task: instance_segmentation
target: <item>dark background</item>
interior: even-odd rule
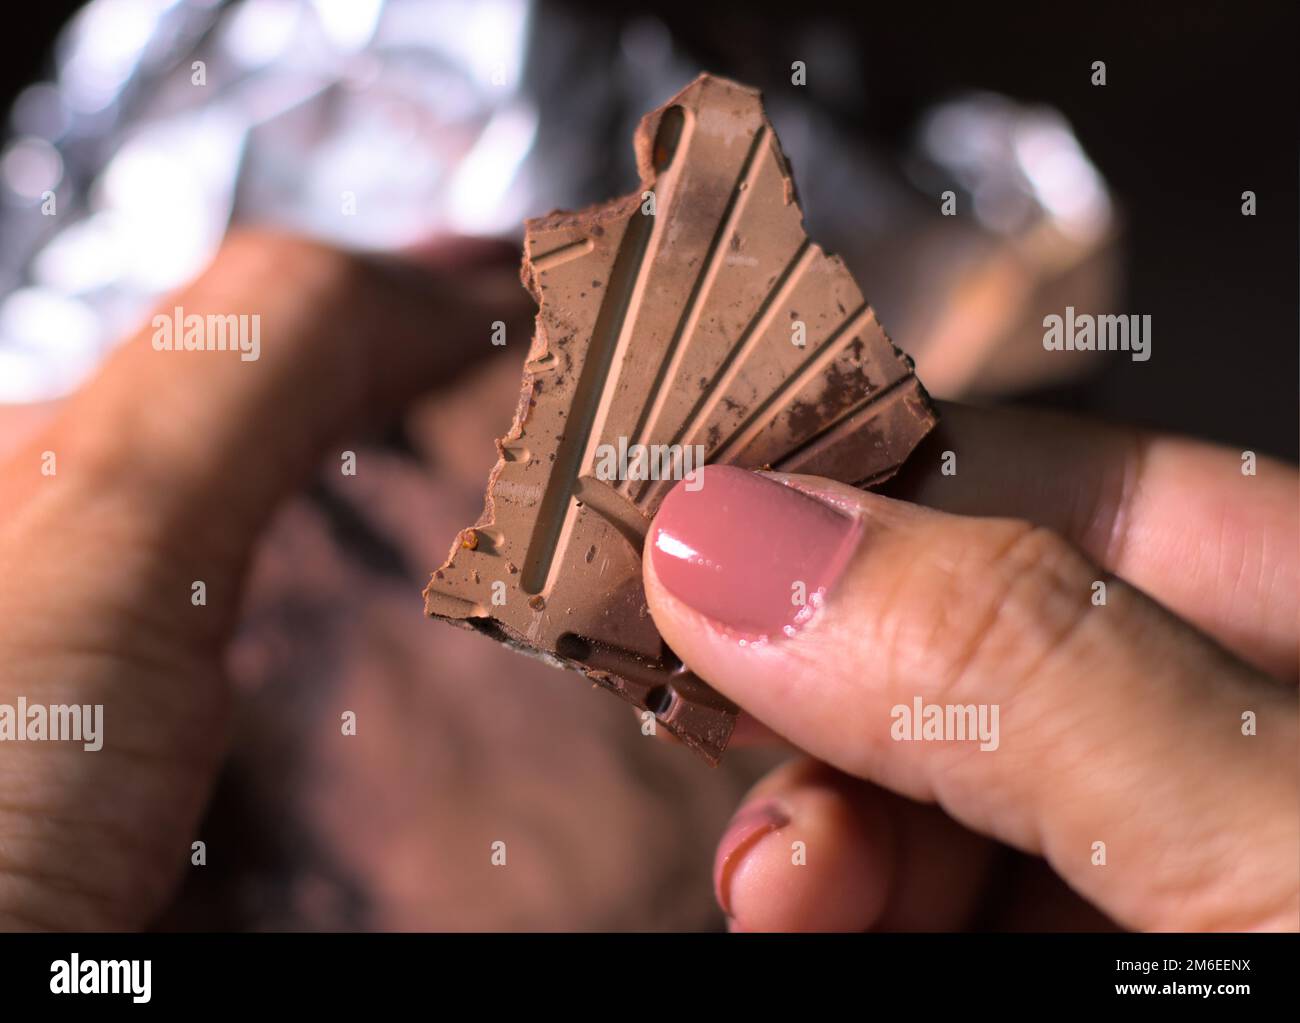
[[[962,88],[987,88],[1062,109],[1118,199],[1126,219],[1126,292],[1116,310],[1153,316],[1153,359],[1135,370],[1120,362],[1067,387],[1019,396],[1019,400],[1157,426],[1293,459],[1297,458],[1298,326],[1296,27],[1295,4],[1232,4],[1159,10],[1137,3],[1057,4],[993,13],[982,3],[940,9],[918,4],[747,3],[737,8],[670,0],[656,4],[567,3],[589,19],[614,19],[639,11],[663,18],[700,66],[774,91],[787,88],[802,29],[821,19],[852,42],[860,57],[847,103],[842,83],[808,83],[816,101],[838,111],[848,127],[879,139],[899,139],[924,104]],[[7,107],[20,87],[46,71],[50,42],[77,2],[48,0],[20,6],[27,25],[0,36],[0,101]],[[1241,216],[1241,191],[1257,192],[1258,215]],[[1090,64],[1106,61],[1107,86],[1090,85]]]

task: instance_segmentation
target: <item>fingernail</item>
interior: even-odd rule
[[[728,917],[732,916],[730,891],[732,880],[739,865],[761,838],[790,824],[790,817],[781,804],[772,799],[742,809],[734,817],[720,840],[714,863],[714,891],[719,905]]]
[[[850,559],[861,530],[858,522],[821,501],[759,474],[727,466],[710,465],[699,470],[703,475],[690,486],[679,484],[667,495],[652,526],[652,562],[656,575],[670,593],[700,613],[735,632],[753,638],[794,634],[816,611]]]

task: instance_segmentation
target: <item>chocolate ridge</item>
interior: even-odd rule
[[[705,460],[820,474],[848,482],[881,482],[892,474],[936,420],[910,361],[884,333],[845,266],[806,237],[792,178],[757,90],[704,73],[672,99],[643,118],[633,138],[640,188],[628,196],[575,211],[557,211],[527,221],[521,279],[539,306],[514,422],[499,441],[480,519],[459,535],[425,591],[427,614],[488,633],[517,648],[574,669],[647,710],[687,745],[716,764],[729,739],[737,708],[683,668],[660,639],[646,608],[640,580],[641,549],[651,520],[672,479],[600,479],[594,463],[602,445],[679,447],[672,469],[682,469],[683,445],[705,450]]]

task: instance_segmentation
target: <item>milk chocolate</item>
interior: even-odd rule
[[[735,706],[684,668],[658,635],[641,584],[641,550],[651,519],[667,491],[702,449],[706,461],[821,475],[866,487],[889,478],[936,421],[909,359],[891,344],[841,259],[825,253],[805,235],[791,174],[756,90],[705,73],[641,123],[633,141],[641,184],[634,194],[577,212],[558,211],[526,223],[522,280],[539,307],[514,423],[499,442],[480,520],[459,535],[425,592],[427,614],[485,633],[587,677],[654,714],[662,726],[714,764],[723,755],[735,721]]]

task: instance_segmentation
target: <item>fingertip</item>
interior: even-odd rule
[[[757,788],[755,797],[738,812],[720,841],[715,864],[716,895],[733,931],[861,931],[871,926],[885,910],[894,872],[890,819],[860,793],[846,790],[855,782],[804,760],[777,772]]]

